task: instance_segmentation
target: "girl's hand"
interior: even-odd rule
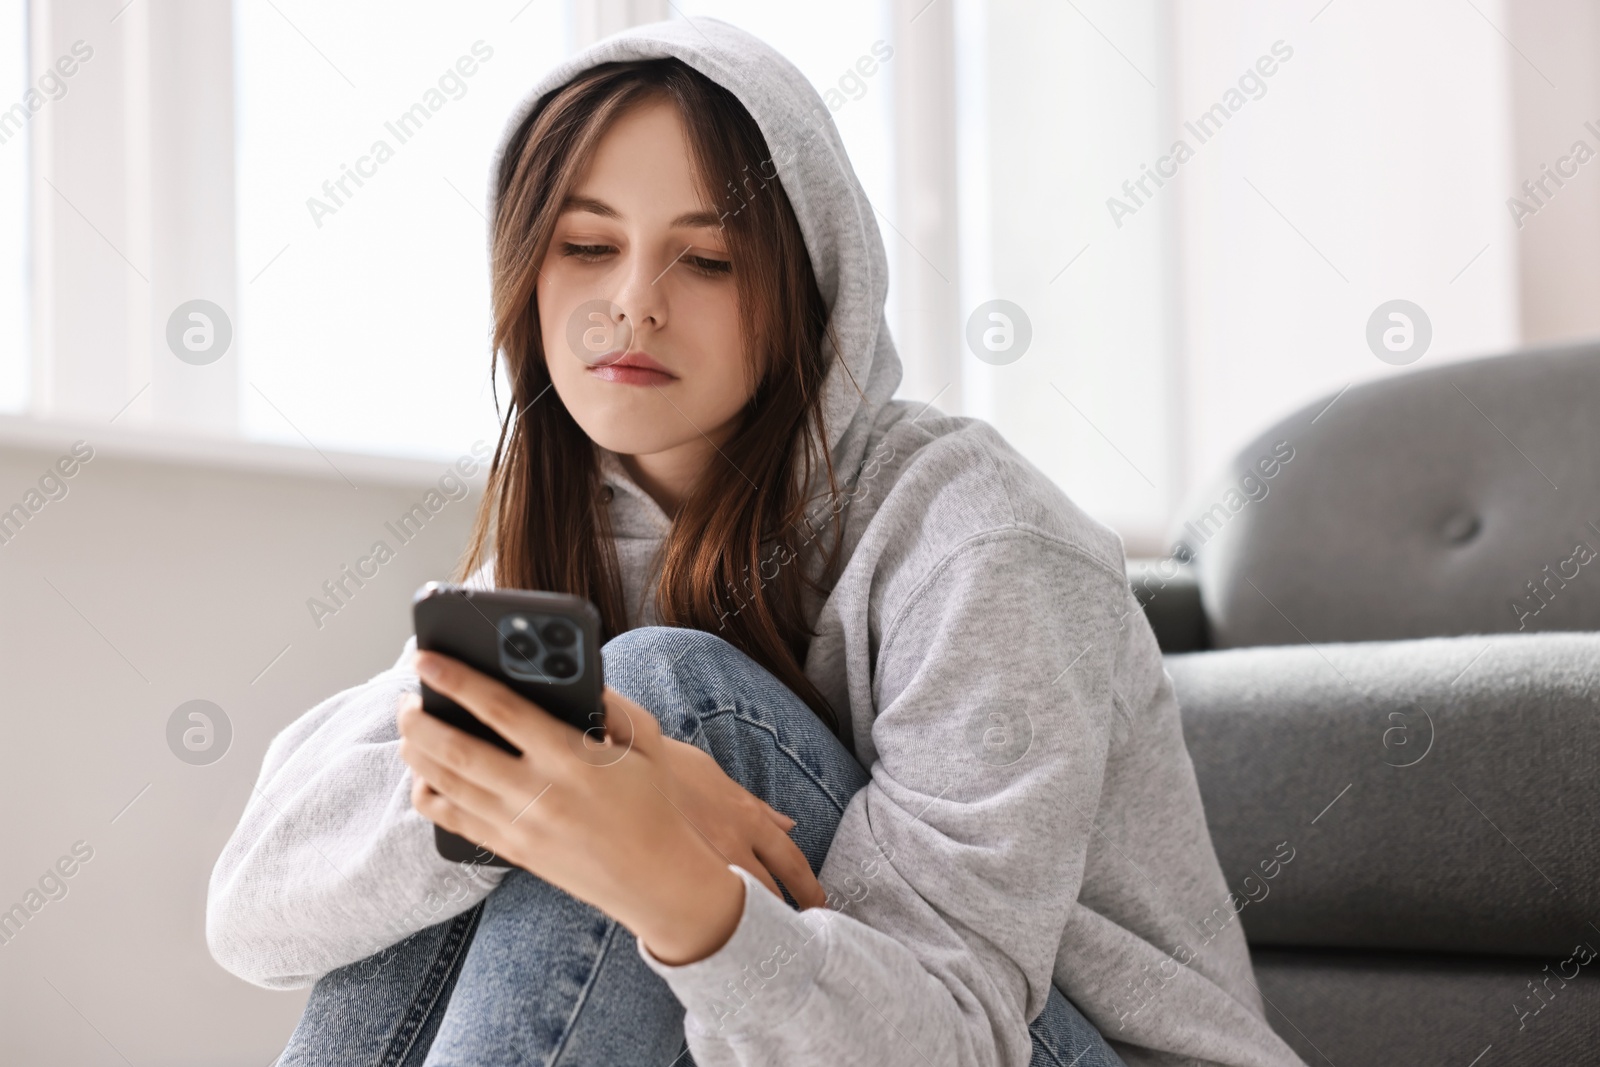
[[[416,694],[403,699],[398,715],[402,758],[414,772],[413,804],[424,817],[484,847],[606,912],[633,932],[659,960],[673,965],[701,959],[720,948],[738,925],[743,906],[743,883],[726,865],[743,866],[776,891],[769,870],[784,879],[798,901],[821,903],[822,894],[803,857],[783,831],[793,824],[734,783],[708,755],[662,736],[654,716],[611,690],[605,692],[606,736],[602,742],[551,716],[496,681],[448,657],[419,652],[416,669],[430,687],[456,701],[523,751],[517,758],[425,714]]]
[[[673,780],[682,791],[670,797],[688,821],[705,835],[725,862],[737,865],[761,880],[774,895],[782,895],[776,882],[781,882],[802,909],[824,905],[826,896],[803,853],[787,833],[796,825],[793,819],[777,811],[729,777],[713,757],[696,746],[662,736],[663,758],[673,771]],[[650,714],[623,696],[607,689],[607,700],[625,707],[629,715]],[[592,735],[585,735],[588,744]]]

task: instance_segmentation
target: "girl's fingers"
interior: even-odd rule
[[[498,838],[493,825],[457,804],[444,794],[427,788],[427,783],[419,779],[413,790],[413,805],[420,814],[441,827],[466,839],[477,847],[496,851],[493,841]]]
[[[781,881],[801,908],[819,907],[825,903],[825,894],[803,853],[784,833],[772,835],[757,845],[756,854],[764,866]]]
[[[423,712],[419,695],[411,694],[402,700],[396,723],[409,751],[419,751],[431,757],[434,762],[489,791],[515,796],[520,790],[530,768],[539,771],[538,761],[529,759],[530,752],[525,749],[523,757],[515,757],[493,745]]]
[[[774,896],[782,900],[782,893],[772,875],[757,855],[752,850],[747,859],[740,858],[738,864],[763,883]]]
[[[782,830],[787,834],[796,824],[795,820],[771,807],[763,801],[762,806],[771,820]]]
[[[497,681],[449,657],[420,650],[414,659],[418,674],[429,687],[453,700],[506,739],[537,763],[551,753],[568,754],[576,732],[575,728],[558,719]],[[499,752],[494,746],[479,742],[494,751]]]
[[[402,756],[417,776],[461,810],[470,814],[486,827],[504,827],[516,822],[526,813],[548,785],[531,782],[525,773],[508,784],[486,786],[440,762],[427,752],[419,749],[406,749],[403,742]]]
[[[456,804],[485,818],[506,820],[510,818],[500,794],[484,787],[437,760],[425,750],[407,741],[402,741],[401,756],[416,777],[424,781],[436,792],[442,794]]]
[[[652,714],[630,699],[607,686],[603,693],[606,732],[609,739],[626,750],[637,746],[641,751],[653,751],[653,744],[661,735],[659,723]]]

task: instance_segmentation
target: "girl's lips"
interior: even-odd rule
[[[602,380],[628,385],[640,385],[661,386],[676,380],[675,376],[663,371],[635,365],[615,364],[588,368],[587,373]]]
[[[659,386],[678,379],[648,353],[633,351],[620,353],[608,353],[587,369],[588,373],[603,380],[621,384]]]

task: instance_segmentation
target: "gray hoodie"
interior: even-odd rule
[[[684,1004],[691,1050],[702,1067],[742,1064],[1027,1065],[1030,1021],[1041,1012],[1053,981],[1134,1065],[1202,1063],[1270,1067],[1301,1062],[1266,1023],[1232,895],[1214,856],[1172,689],[1151,630],[1129,589],[1119,537],[1081,511],[986,424],[891,399],[901,368],[885,323],[886,259],[877,224],[823,101],[794,67],[761,41],[716,20],[696,19],[649,26],[602,42],[544,77],[509,124],[508,134],[541,96],[587,67],[607,61],[676,56],[735,93],[761,126],[773,157],[745,187],[750,196],[775,172],[798,217],[839,346],[823,397],[829,447],[843,483],[844,564],[828,596],[818,599],[805,671],[844,717],[843,737],[872,778],[847,807],[820,877],[836,907],[797,913],[766,891],[748,891],[740,926],[722,950],[695,964],[669,968],[643,955]],[[435,854],[431,826],[411,808],[409,772],[397,755],[396,703],[416,686],[408,644],[396,666],[315,706],[273,740],[244,816],[213,869],[206,932],[214,957],[231,972],[265,988],[297,988],[469,908],[493,889],[504,871],[455,865]],[[607,455],[611,518],[634,623],[651,623],[656,553],[670,521]]]

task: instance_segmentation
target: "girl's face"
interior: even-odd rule
[[[536,286],[543,346],[553,387],[584,432],[599,445],[643,464],[699,467],[731,433],[758,380],[744,347],[735,279],[718,212],[706,204],[697,181],[690,144],[676,108],[667,101],[648,101],[614,121],[563,207]]]

